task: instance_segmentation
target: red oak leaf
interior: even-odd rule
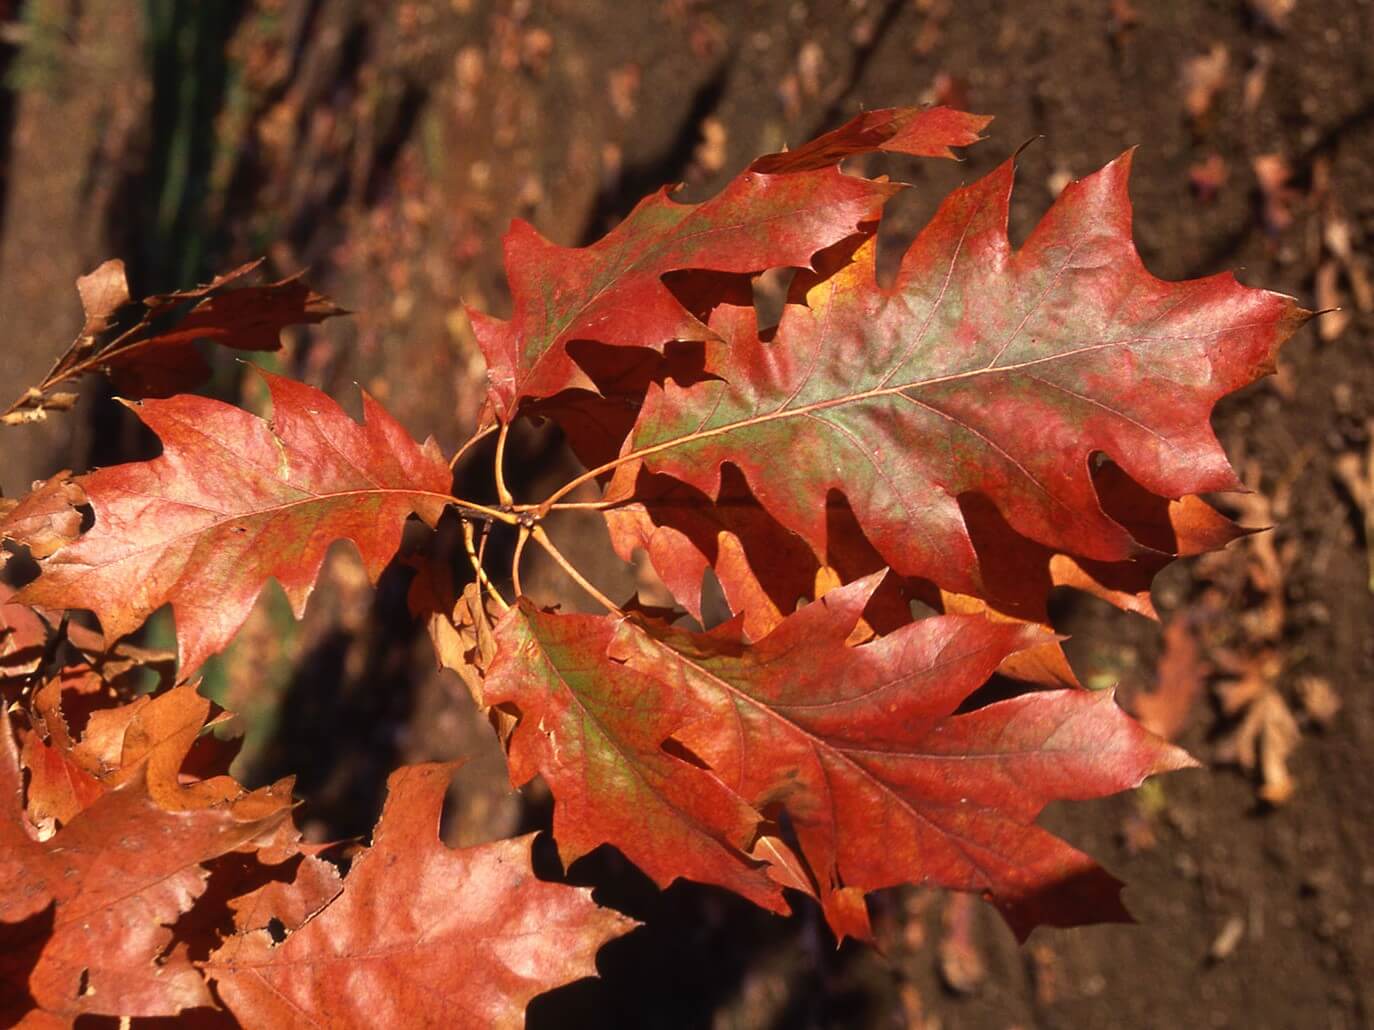
[[[46,841],[38,841],[24,814],[18,756],[7,724],[0,727],[0,917],[0,924],[20,924],[33,929],[23,946],[37,956],[28,971],[27,998],[19,1000],[68,1019],[87,1013],[121,1016],[162,1016],[213,1003],[201,975],[179,951],[164,954],[173,937],[170,925],[197,902],[208,875],[202,863],[243,846],[276,828],[289,814],[290,796],[258,794],[254,803],[168,812],[154,798],[142,773],[91,803]],[[52,916],[37,926],[30,918],[51,906]]]
[[[144,299],[145,311],[139,324],[98,348],[100,367],[108,372],[118,392],[128,397],[166,397],[201,384],[211,371],[194,344],[203,339],[234,350],[269,351],[281,349],[281,331],[288,326],[318,323],[345,312],[293,276],[277,282],[245,285],[244,281],[263,265],[258,259],[196,288]],[[108,261],[77,282],[87,317],[83,336],[94,336],[105,328],[114,312],[130,300],[122,262]],[[176,311],[187,303],[193,305],[176,319]],[[85,357],[79,350],[73,357]]]
[[[499,418],[510,420],[520,399],[546,397],[576,383],[576,372],[565,345],[572,340],[592,340],[615,345],[658,347],[671,340],[707,340],[713,335],[662,282],[666,274],[689,269],[748,274],[776,267],[809,267],[813,254],[857,232],[877,218],[883,202],[900,188],[895,185],[841,174],[836,165],[845,156],[881,149],[919,155],[951,157],[950,147],[975,143],[988,118],[937,108],[928,110],[902,109],[870,112],[799,150],[759,159],[714,198],[696,206],[673,202],[666,188],[641,202],[610,234],[588,248],[564,248],[545,240],[526,221],[515,221],[505,239],[505,263],[516,310],[508,323],[470,311],[475,332],[487,362],[493,404]]]
[[[764,820],[784,812],[796,833],[806,873],[782,883],[814,889],[838,933],[856,933],[853,894],[903,883],[932,883],[983,894],[996,904],[1021,936],[1034,927],[1127,918],[1118,896],[1120,885],[1087,857],[1033,824],[1049,801],[1096,797],[1137,786],[1146,776],[1192,764],[1185,754],[1142,730],[1106,696],[1071,689],[1036,692],[957,715],[957,711],[1007,656],[1044,639],[1034,627],[959,615],[923,620],[856,648],[847,642],[882,575],[836,589],[792,615],[756,644],[744,642],[735,623],[708,634],[649,627],[622,618],[546,614],[524,605],[497,624],[498,653],[485,687],[488,703],[512,703],[521,715],[508,747],[516,782],[542,772],[555,797],[555,836],[570,859],[605,841],[618,847],[662,885],[679,876],[722,884],[775,908],[777,900],[742,878],[742,859],[764,857],[755,839],[768,831]]]
[[[521,1027],[527,1002],[542,991],[595,973],[594,956],[601,945],[635,927],[633,920],[592,904],[588,890],[536,880],[530,865],[531,836],[456,850],[447,849],[437,837],[441,806],[452,776],[452,764],[405,766],[390,776],[388,797],[370,848],[355,860],[341,891],[303,925],[284,885],[272,885],[276,898],[258,895],[252,921],[265,927],[269,908],[281,905],[288,936],[278,945],[264,928],[229,938],[204,965],[226,1006],[243,1024],[268,1026],[335,1025],[398,1027],[429,1025]]]
[[[605,658],[617,627],[612,619],[594,616],[549,614],[524,601],[501,619],[495,630],[498,651],[484,682],[483,699],[487,705],[514,704],[521,716],[507,744],[511,782],[519,787],[540,773],[555,795],[554,834],[565,866],[605,842],[616,846],[662,887],[681,877],[725,886],[773,911],[788,912],[779,887],[763,864],[745,856],[755,842],[760,815],[716,777],[661,745],[695,716],[689,696],[661,690],[652,679]]]
[[[1057,552],[1096,562],[1127,562],[1149,553],[1127,528],[1104,511],[1092,477],[1093,456],[1103,452],[1149,493],[1170,499],[1239,485],[1207,422],[1216,400],[1270,370],[1275,349],[1309,316],[1286,297],[1240,286],[1229,274],[1182,283],[1162,283],[1144,269],[1131,242],[1127,156],[1067,188],[1021,249],[1013,252],[1005,233],[1012,164],[951,195],[909,250],[891,290],[876,285],[871,241],[830,275],[803,282],[806,304],[789,304],[770,343],[759,338],[751,310],[737,309],[711,323],[719,337],[719,380],[652,385],[624,454],[716,497],[727,461],[741,468],[754,495],[776,519],[823,554],[827,531],[827,497],[833,490],[846,496],[863,532],[886,562],[903,576],[920,576],[958,593],[987,597],[991,587],[959,500],[967,494],[987,497],[1016,534]]]
[[[94,511],[95,524],[85,535],[42,561],[42,575],[22,590],[18,600],[44,607],[91,609],[111,642],[137,628],[156,608],[170,602],[175,613],[182,677],[187,679],[210,655],[222,649],[244,621],[269,576],[278,579],[299,618],[331,542],[352,539],[374,581],[398,548],[405,519],[414,511],[432,525],[448,499],[451,473],[432,439],[418,446],[377,403],[364,394],[364,424],[355,423],[332,399],[311,387],[267,374],[274,414],[271,423],[221,402],[189,395],[143,403],[133,409],[162,439],[165,452],[157,459],[107,468],[76,479]]]
[[[273,283],[249,286],[210,294],[168,331],[139,338],[113,352],[104,360],[116,389],[127,397],[167,397],[205,382],[211,369],[194,344],[202,339],[227,348],[245,351],[272,351],[281,349],[281,331],[288,326],[318,323],[344,312],[295,277]]]
[[[932,617],[855,648],[846,643],[880,577],[875,575],[830,592],[789,617],[757,644],[746,646],[730,630],[703,635],[677,630],[642,631],[623,623],[608,655],[671,691],[690,696],[694,719],[676,731],[675,739],[759,810],[785,809],[823,898],[844,887],[871,890],[903,883],[929,883],[982,894],[997,906],[1020,937],[1040,924],[1063,925],[1128,918],[1118,896],[1120,884],[1082,854],[1033,824],[1043,807],[1053,800],[1095,798],[1137,786],[1149,775],[1193,765],[1186,754],[1147,733],[1116,706],[1110,695],[1067,690],[1033,692],[958,715],[957,710],[1009,654],[1035,644],[1043,635],[1031,627],[961,616]]]

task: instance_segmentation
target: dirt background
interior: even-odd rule
[[[602,976],[539,998],[529,1012],[536,1027],[1357,1027],[1374,1025],[1374,696],[1374,610],[1366,522],[1374,496],[1374,297],[1374,6],[1364,0],[1067,0],[1021,5],[969,0],[554,0],[258,0],[244,4],[106,0],[0,0],[0,382],[18,394],[80,326],[73,279],[110,255],[126,259],[137,294],[184,286],[260,253],[280,275],[308,267],[312,283],[359,314],[292,337],[279,365],[355,405],[355,381],[373,391],[417,436],[432,433],[450,450],[467,435],[483,395],[482,370],[461,304],[506,313],[499,237],[515,215],[563,245],[590,242],[657,185],[685,181],[688,197],[710,194],[756,154],[801,141],[864,108],[946,101],[997,117],[963,164],[892,163],[883,168],[916,186],[892,206],[883,243],[895,254],[949,188],[987,171],[1022,144],[1012,235],[1021,239],[1063,184],[1138,144],[1133,188],[1140,252],[1156,275],[1183,279],[1236,268],[1241,278],[1340,311],[1307,328],[1284,351],[1278,377],[1222,404],[1215,426],[1255,494],[1222,502],[1247,524],[1278,528],[1161,576],[1155,600],[1172,631],[1074,596],[1056,599],[1080,678],[1093,687],[1115,684],[1131,706],[1159,682],[1171,731],[1209,766],[1106,802],[1053,810],[1045,821],[1122,876],[1140,925],[1039,932],[1020,949],[992,913],[930,892],[892,891],[874,900],[881,950],[834,946],[814,910],[777,920],[717,891],[681,884],[661,894],[605,848],[571,874],[649,925],[601,953]],[[388,770],[400,762],[468,754],[446,833],[472,841],[545,825],[547,801],[510,793],[489,734],[454,678],[436,673],[421,630],[404,614],[405,569],[393,568],[375,591],[341,548],[305,622],[293,624],[278,593],[265,597],[236,647],[210,670],[205,688],[246,719],[249,737],[238,771],[253,782],[296,771],[309,830],[320,839],[367,832]],[[41,475],[147,455],[155,446],[94,387],[75,416],[4,434],[0,486],[11,496]],[[529,496],[566,475],[568,459],[551,433],[529,433],[517,446],[518,489]],[[609,591],[626,593],[637,581],[600,560],[605,534],[593,520],[560,531]],[[257,407],[262,389],[226,364],[213,386],[219,395]],[[533,587],[555,597],[566,589],[550,569],[535,570]]]

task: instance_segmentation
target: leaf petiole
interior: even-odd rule
[[[476,432],[464,443],[460,447],[448,463],[450,469],[454,469],[470,449],[496,431],[498,427],[494,424]]]
[[[613,614],[624,616],[624,611],[596,587],[567,559],[552,541],[542,526],[537,524],[528,530],[528,536],[536,541],[563,570],[595,600]]]
[[[485,533],[479,550],[475,542],[474,524],[465,518],[462,522],[465,549],[476,575],[478,581],[495,604],[504,612],[510,607],[491,581],[483,565],[485,546],[487,537]]]
[[[500,426],[496,447],[494,463],[494,475],[498,497],[502,505],[508,507],[513,505],[513,496],[507,486],[504,475],[504,465],[506,444],[508,439],[510,422],[503,422]]]

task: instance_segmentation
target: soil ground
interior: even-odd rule
[[[545,996],[531,1007],[532,1026],[795,1027],[1374,1027],[1374,604],[1361,498],[1349,470],[1374,459],[1374,315],[1366,292],[1374,260],[1374,5],[1353,0],[1073,0],[1009,5],[983,0],[556,0],[258,1],[244,5],[33,1],[1,6],[7,88],[0,103],[0,314],[2,379],[16,392],[37,377],[79,325],[72,279],[110,255],[126,259],[138,293],[169,290],[263,252],[281,275],[297,271],[359,315],[292,338],[286,367],[348,402],[362,382],[412,430],[453,447],[475,421],[484,385],[463,303],[505,314],[499,236],[517,215],[560,244],[588,243],[648,190],[680,180],[692,198],[712,192],[756,154],[801,141],[864,108],[941,101],[997,116],[964,163],[884,166],[916,187],[893,204],[884,245],[894,254],[949,188],[984,173],[1021,146],[1012,235],[1022,238],[1062,185],[1137,144],[1133,189],[1139,250],[1152,272],[1169,280],[1237,269],[1242,280],[1345,311],[1305,330],[1285,349],[1277,377],[1220,406],[1216,431],[1265,506],[1228,502],[1277,529],[1216,559],[1170,569],[1155,593],[1164,620],[1189,620],[1213,670],[1178,739],[1212,768],[1173,776],[1137,795],[1053,810],[1045,822],[1124,878],[1139,926],[1039,932],[1020,949],[988,909],[972,914],[973,967],[951,965],[948,901],[932,893],[892,892],[875,902],[882,949],[835,948],[812,910],[781,921],[712,890],[681,884],[660,895],[613,853],[595,855],[571,874],[649,925],[601,953],[602,977]],[[403,569],[373,590],[342,551],[300,627],[269,596],[210,685],[251,720],[245,776],[298,772],[312,829],[322,837],[366,832],[387,771],[398,762],[475,754],[456,798],[451,837],[471,840],[539,826],[547,810],[505,788],[499,753],[456,680],[434,673],[423,635],[402,613]],[[146,454],[151,444],[96,395],[76,416],[6,441],[0,484],[12,496],[39,475]],[[1083,681],[1117,683],[1127,704],[1152,685],[1163,646],[1159,625],[1067,596],[1057,606]],[[1285,763],[1295,787],[1284,804],[1261,801],[1262,774],[1223,762],[1238,730],[1258,729],[1271,759],[1287,712],[1301,737]],[[568,466],[556,438],[531,433],[515,454],[530,494]],[[1233,680],[1260,658],[1269,722],[1247,722]],[[590,521],[566,539],[592,563],[605,535]],[[252,405],[262,398],[228,372],[216,388]],[[1329,685],[1340,711],[1313,698],[1314,680]],[[535,585],[563,590],[551,569]]]

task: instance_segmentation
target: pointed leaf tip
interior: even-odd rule
[[[155,459],[112,467],[74,478],[96,515],[91,530],[40,563],[42,574],[21,592],[24,603],[53,608],[92,609],[110,642],[135,630],[158,606],[173,604],[183,680],[231,640],[269,577],[279,580],[299,617],[312,590],[328,546],[336,539],[352,539],[374,580],[399,547],[403,523],[413,511],[433,525],[447,500],[452,475],[436,446],[418,446],[375,401],[365,400],[369,420],[360,426],[323,392],[282,377],[262,372],[274,399],[271,423],[222,402],[189,395],[141,402],[134,413],[163,440],[163,454]]]

